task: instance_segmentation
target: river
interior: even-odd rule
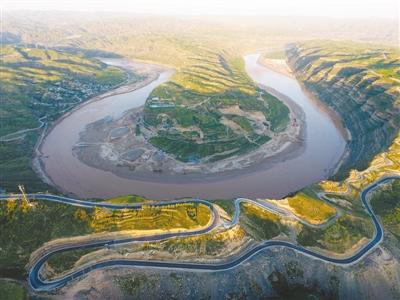
[[[129,179],[119,177],[112,173],[88,166],[72,155],[72,148],[79,139],[79,133],[84,130],[86,125],[109,116],[116,118],[120,117],[125,111],[143,105],[151,91],[160,84],[168,80],[173,72],[164,70],[157,79],[144,87],[128,93],[110,96],[98,101],[92,102],[82,106],[60,119],[43,140],[40,149],[42,154],[40,159],[43,170],[56,186],[65,193],[69,193],[84,198],[106,198],[119,195],[134,194],[145,196],[154,199],[168,199],[188,197],[216,199],[240,197],[259,198],[279,198],[326,177],[330,170],[337,165],[344,152],[346,143],[339,129],[335,126],[335,122],[322,106],[309,98],[296,80],[271,70],[257,63],[259,55],[245,55],[246,71],[255,82],[269,87],[290,98],[302,108],[305,116],[306,132],[304,144],[304,150],[294,155],[285,157],[273,164],[267,161],[258,165],[254,168],[250,168],[230,174],[222,174],[208,178],[204,175],[193,182],[186,179],[183,174],[163,182]]]

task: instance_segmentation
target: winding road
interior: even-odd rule
[[[181,262],[146,260],[134,260],[116,259],[99,262],[93,264],[54,280],[49,281],[41,279],[40,272],[41,268],[50,257],[57,253],[70,250],[95,248],[98,247],[105,247],[138,241],[154,241],[166,239],[171,237],[184,236],[207,233],[214,229],[218,223],[219,219],[218,211],[213,204],[207,201],[199,199],[195,199],[168,201],[153,203],[143,203],[124,205],[120,205],[108,203],[98,203],[59,196],[47,194],[28,194],[29,199],[38,199],[45,200],[89,208],[96,207],[100,207],[112,209],[139,209],[144,205],[155,205],[159,206],[180,203],[200,203],[208,206],[212,212],[212,222],[205,228],[193,231],[160,234],[114,240],[109,239],[75,245],[60,246],[59,248],[49,250],[34,263],[30,271],[28,280],[31,287],[36,291],[50,291],[61,287],[79,277],[97,269],[115,266],[123,266],[153,268],[175,269],[195,271],[225,271],[236,267],[258,253],[272,247],[285,247],[317,259],[334,264],[345,265],[354,263],[361,259],[372,249],[381,242],[383,235],[383,229],[368,202],[368,193],[374,190],[382,184],[392,180],[400,178],[400,176],[388,176],[378,180],[364,189],[360,195],[362,203],[373,221],[375,229],[374,237],[365,245],[352,255],[346,258],[335,258],[324,255],[298,245],[286,241],[272,240],[266,241],[234,258],[234,259],[221,263],[207,263]],[[240,214],[240,202],[250,202],[270,210],[272,210],[271,206],[266,207],[262,204],[253,200],[239,198],[235,200],[235,213],[231,222],[226,226],[235,226],[239,220]],[[10,198],[21,197],[21,195],[0,195],[0,200],[5,200]],[[275,211],[275,213],[283,214],[283,212]]]

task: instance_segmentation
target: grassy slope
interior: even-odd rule
[[[125,230],[141,230],[185,228],[189,229],[207,224],[210,218],[209,210],[203,205],[188,204],[172,205],[168,207],[158,208],[147,206],[140,210],[126,210],[122,212],[114,212],[102,209],[91,209],[78,208],[68,205],[64,205],[40,201],[32,208],[19,201],[1,201],[0,206],[0,256],[0,276],[5,276],[17,278],[23,276],[25,266],[28,261],[30,254],[44,243],[58,238],[76,236],[99,232],[105,232]]]
[[[371,200],[371,204],[375,212],[379,216],[385,231],[384,245],[388,248],[395,258],[400,259],[400,180],[396,180],[391,183],[387,184],[383,186],[372,195]]]
[[[380,189],[379,191],[375,192],[371,200],[371,204],[375,212],[380,216],[384,226],[386,230],[390,231],[398,240],[400,243],[400,180],[395,180],[392,184]]]
[[[107,66],[99,61],[80,54],[35,48],[29,48],[17,46],[5,46],[1,48],[0,59],[1,65],[0,70],[2,75],[0,81],[2,87],[0,91],[1,103],[0,118],[1,122],[0,135],[2,137],[20,130],[39,127],[40,123],[38,119],[46,116],[44,122],[50,122],[56,119],[64,112],[93,95],[109,89],[122,82],[127,78],[125,72],[118,68]],[[39,180],[30,166],[30,161],[32,154],[32,150],[42,129],[30,132],[18,139],[14,141],[0,143],[0,160],[1,180],[0,187],[15,191],[18,183],[27,184],[29,191],[42,191],[48,187]]]
[[[319,183],[319,187],[316,187],[317,190],[322,189],[337,206],[345,210],[348,210],[359,215],[365,211],[359,199],[360,191],[376,180],[388,174],[399,174],[400,166],[400,131],[394,142],[387,151],[381,153],[375,156],[368,168],[362,171],[352,170],[346,180],[340,182],[328,181],[323,181]]]
[[[269,212],[256,206],[246,203],[241,206],[243,207],[241,216],[240,217],[240,226],[253,238],[257,240],[265,240],[270,239],[274,237],[287,230],[285,226],[280,223],[280,217],[275,214]]]
[[[359,191],[380,176],[388,172],[398,171],[400,140],[387,151],[377,156],[372,162],[370,167],[362,172],[355,171],[343,184],[352,186],[351,193],[341,194],[348,189],[332,182],[323,182],[324,191],[329,191],[331,198],[337,197],[349,202],[352,206],[341,206],[341,202],[335,203],[346,212],[343,216],[324,229],[318,230],[303,226],[298,235],[298,241],[301,245],[318,247],[335,252],[343,252],[351,248],[362,238],[371,238],[373,231],[372,225],[368,216],[360,214],[357,203],[359,203]],[[81,213],[78,209],[66,206],[60,206],[53,209],[48,208],[32,210],[24,213],[22,207],[9,218],[3,215],[0,224],[9,224],[10,228],[2,226],[0,238],[5,239],[12,249],[20,249],[16,252],[4,249],[2,262],[8,265],[12,262],[17,262],[21,260],[21,256],[25,255],[25,261],[31,251],[39,247],[42,243],[30,243],[24,244],[28,237],[40,238],[45,235],[42,241],[50,240],[52,236],[58,237],[63,235],[64,230],[69,231],[67,235],[78,234],[83,234],[88,230],[86,225],[76,229],[69,227],[84,220],[90,219],[90,215]],[[164,243],[161,247],[173,253],[181,251],[193,252],[199,255],[209,255],[220,252],[225,246],[229,236],[222,233],[216,236],[208,235],[182,239],[172,239]],[[239,232],[234,236],[239,239],[246,233],[257,239],[270,238],[286,229],[276,223],[276,216],[260,211],[253,212],[251,208],[243,207],[243,215],[240,221],[246,231]],[[381,203],[384,209],[380,211],[372,199],[372,204],[378,213],[389,221],[397,220],[397,216],[392,208],[394,204],[393,199]],[[56,257],[56,262],[62,270],[73,265],[82,253],[74,254],[70,256]],[[233,214],[233,200],[214,200],[221,206]],[[137,201],[137,197],[126,196],[119,199],[110,201]],[[110,215],[106,213],[106,220],[114,230],[121,225],[114,226],[110,219]],[[160,245],[154,245],[148,244],[148,250],[159,249]],[[306,189],[304,193],[310,196],[310,189]],[[33,228],[35,231],[26,231],[25,228]],[[319,186],[313,186],[314,190],[320,190]],[[0,212],[9,211],[3,207]],[[24,263],[20,261],[21,265],[21,273]],[[393,223],[395,230],[398,223]],[[277,232],[277,224],[280,228]],[[104,224],[104,220],[99,222]],[[4,272],[5,268],[0,268]]]
[[[269,140],[270,137],[252,132],[247,134],[249,138],[245,137],[243,133],[234,132],[221,123],[221,115],[216,108],[224,101],[233,102],[241,101],[243,105],[250,104],[253,110],[265,111],[266,107],[255,101],[254,94],[255,88],[244,73],[241,55],[251,49],[258,49],[258,44],[273,45],[280,44],[289,37],[268,39],[264,30],[257,30],[258,24],[245,28],[237,27],[232,30],[218,22],[205,22],[157,17],[138,17],[132,18],[114,18],[95,21],[89,18],[85,21],[71,17],[60,27],[60,22],[31,20],[35,27],[35,36],[30,29],[9,22],[5,30],[21,34],[26,41],[42,41],[46,44],[69,45],[90,49],[105,49],[131,58],[157,62],[175,67],[178,71],[172,80],[173,84],[167,84],[155,90],[152,96],[159,94],[170,94],[176,98],[172,102],[183,102],[179,108],[163,109],[153,109],[146,105],[146,119],[151,126],[159,125],[157,118],[166,111],[171,120],[175,120],[180,124],[173,124],[169,130],[155,129],[157,136],[150,140],[156,146],[174,155],[179,159],[185,161],[206,158],[216,160],[248,151]],[[278,131],[283,129],[287,123],[287,108],[273,96],[265,98],[265,103],[271,104],[271,108],[266,114],[271,126]],[[197,126],[196,121],[201,128],[184,133],[179,126],[189,123]],[[200,103],[212,95],[211,100],[195,109],[190,104]],[[202,129],[206,136],[200,141],[196,138]],[[230,140],[222,142],[215,140],[222,138]],[[81,28],[85,28],[86,32],[82,35]],[[200,116],[194,121],[193,114]],[[66,33],[64,24],[68,24]],[[210,158],[211,154],[220,154]],[[73,35],[71,39],[64,38]],[[41,34],[47,31],[46,35]]]
[[[304,193],[299,192],[295,196],[287,198],[290,207],[294,209],[295,214],[299,216],[307,221],[311,223],[315,223],[319,224],[324,222],[334,215],[336,211],[333,207],[325,203],[318,199],[309,196]]]
[[[283,130],[287,125],[289,120],[287,107],[276,98],[266,93],[261,96],[245,72],[243,60],[235,54],[224,51],[215,51],[200,49],[193,49],[197,52],[193,58],[172,77],[171,81],[155,89],[150,96],[145,107],[145,123],[158,134],[150,139],[151,143],[169,153],[174,154],[177,159],[184,161],[195,161],[201,159],[212,161],[222,159],[237,154],[241,154],[253,149],[266,142],[271,138],[268,134],[256,132],[257,120],[247,114],[259,112],[265,116],[266,121],[271,123],[270,130],[277,132]],[[231,120],[240,128],[238,129],[228,126],[223,121],[223,117]],[[235,106],[239,107],[240,112],[236,111],[231,113],[222,111]],[[167,104],[171,107],[153,107],[154,105]]]
[[[253,239],[260,241],[273,238],[283,232],[287,232],[287,227],[280,222],[280,217],[254,206],[250,204],[243,204],[241,210],[242,213],[240,217],[239,225],[226,231],[213,233],[213,232],[199,236],[176,238],[170,239],[160,244],[160,243],[149,242],[143,249],[148,250],[155,249],[159,250],[161,249],[177,255],[183,252],[197,255],[214,256],[221,252],[228,247],[231,242],[242,240],[246,234]],[[215,202],[225,208],[232,207],[229,203],[233,203],[233,200],[216,200]]]
[[[346,180],[341,182],[323,181],[317,186],[313,186],[314,190],[318,191],[322,190],[328,193],[329,198],[336,206],[342,210],[343,215],[327,227],[321,230],[309,228],[304,225],[298,236],[297,240],[301,244],[307,246],[315,246],[324,249],[336,252],[344,252],[352,247],[362,238],[371,238],[373,233],[373,227],[370,217],[366,214],[365,209],[362,205],[360,199],[360,192],[371,183],[388,174],[399,174],[400,166],[400,132],[391,147],[385,152],[378,154],[370,163],[369,167],[362,171],[352,170]],[[376,211],[383,219],[387,230],[396,230],[398,214],[397,216],[396,196],[398,191],[398,186],[395,185],[392,191],[388,191],[376,194],[373,198],[371,204]]]
[[[315,229],[305,226],[304,225],[296,240],[302,245],[318,247],[337,253],[342,253],[351,248],[364,237],[367,238],[371,238],[373,233],[373,227],[371,223],[368,219],[359,218],[349,215],[341,217],[336,221],[324,229]]]
[[[376,45],[325,41],[313,41],[297,44],[288,51],[289,61],[297,76],[304,84],[312,92],[321,100],[325,102],[339,114],[352,136],[350,143],[350,155],[346,158],[339,171],[338,175],[343,178],[351,168],[362,169],[367,167],[369,162],[376,154],[389,147],[395,137],[400,126],[400,95],[398,87],[400,80],[400,53],[398,49],[381,47]]]
[[[353,219],[341,219],[336,222],[334,227],[329,230],[328,234],[321,234],[321,236],[328,237],[326,241],[318,239],[312,238],[312,242],[315,244],[319,243],[324,247],[325,242],[331,250],[339,247],[329,239],[333,239],[333,241],[338,241],[341,237],[348,238],[352,232],[351,226],[354,224]],[[364,224],[361,222],[356,221],[357,225],[355,231],[356,235],[363,236],[358,234],[361,232],[361,234]],[[164,62],[170,62],[176,57],[173,55],[166,55],[162,58]],[[356,202],[359,201],[356,197],[353,197],[352,201]],[[186,55],[185,60],[185,65],[189,60]],[[185,43],[178,42],[179,47]],[[365,236],[367,236],[370,234],[366,231]],[[347,246],[351,246],[352,244],[348,242]],[[356,242],[356,239],[352,239],[353,242]],[[176,41],[171,41],[171,45]],[[147,52],[143,51],[142,54]],[[178,55],[177,57],[182,57]],[[342,249],[337,249],[340,251]],[[175,65],[175,61],[173,64]],[[300,233],[305,234],[306,233]]]
[[[35,208],[31,208],[19,202],[13,201],[2,202],[0,204],[0,242],[1,246],[0,255],[0,276],[4,276],[18,278],[23,276],[25,266],[29,259],[30,254],[44,243],[53,239],[63,237],[83,235],[91,232],[86,220],[82,220],[77,213],[77,209],[68,205],[64,205],[49,203],[39,203]]]
[[[65,252],[61,252],[51,256],[47,262],[47,266],[50,271],[46,278],[55,278],[64,272],[72,269],[78,260],[85,255],[96,250],[92,249],[82,249],[78,250],[74,250]]]
[[[0,280],[0,300],[23,300],[27,299],[27,294],[23,286],[22,287],[19,283],[10,281]]]
[[[93,217],[90,222],[90,227],[96,232],[101,232],[112,229],[113,230],[144,230],[161,229],[168,230],[176,228],[182,228],[189,229],[198,226],[204,226],[210,221],[210,213],[208,208],[204,205],[186,204],[179,204],[162,207],[146,206],[140,210],[111,211],[106,209],[94,209],[93,213]]]

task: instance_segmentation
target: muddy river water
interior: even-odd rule
[[[305,117],[305,135],[302,150],[274,158],[274,164],[268,161],[249,168],[231,173],[214,175],[199,175],[195,180],[184,175],[178,175],[163,181],[161,176],[157,181],[158,174],[154,174],[155,178],[130,179],[119,177],[112,173],[91,167],[78,160],[73,154],[73,146],[79,141],[79,133],[84,130],[86,125],[109,116],[116,119],[128,110],[143,105],[152,90],[160,84],[168,80],[172,72],[165,71],[154,81],[142,88],[123,94],[110,96],[81,106],[58,121],[43,140],[40,149],[42,154],[40,158],[42,170],[62,192],[84,198],[106,198],[119,195],[134,194],[145,196],[154,199],[167,199],[189,197],[216,199],[239,197],[264,198],[278,198],[324,178],[336,167],[345,150],[346,142],[331,116],[317,103],[309,98],[296,80],[269,69],[257,63],[258,54],[245,56],[246,71],[255,82],[269,87],[290,98],[303,109]]]

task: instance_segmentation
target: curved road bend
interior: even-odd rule
[[[172,237],[204,233],[210,231],[216,226],[218,213],[210,202],[201,199],[185,200],[178,200],[170,202],[152,203],[147,203],[144,205],[166,205],[175,203],[190,202],[202,203],[210,207],[214,215],[212,224],[206,228],[197,231],[172,233],[116,240],[101,241],[73,246],[61,247],[45,254],[35,262],[30,271],[28,280],[31,287],[37,291],[50,291],[61,287],[77,278],[94,270],[114,266],[123,266],[157,268],[176,269],[196,271],[225,271],[236,267],[256,254],[270,247],[284,247],[295,250],[311,257],[335,264],[345,265],[357,262],[373,248],[380,243],[383,237],[383,230],[377,218],[369,204],[367,195],[380,185],[394,179],[399,179],[400,176],[389,176],[380,179],[367,187],[362,191],[360,196],[362,202],[373,221],[375,229],[375,234],[373,239],[351,256],[346,258],[334,258],[318,253],[306,248],[285,241],[269,240],[249,250],[233,260],[221,263],[209,264],[185,262],[179,262],[132,260],[126,260],[122,259],[105,261],[93,264],[60,278],[50,281],[42,280],[40,276],[40,270],[49,257],[59,252],[76,249],[83,249],[115,245],[137,241],[154,241]],[[78,206],[89,207],[102,207],[114,209],[139,208],[144,204],[117,205],[106,203],[97,203],[52,195],[42,194],[33,194],[28,196],[34,199],[43,199],[56,202],[66,203]],[[239,219],[239,203],[249,199],[238,198],[235,204],[235,215],[230,225],[236,224]],[[0,195],[0,200],[12,197],[12,195]]]

